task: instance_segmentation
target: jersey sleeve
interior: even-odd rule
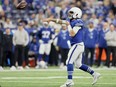
[[[79,19],[77,19],[75,23],[75,27],[76,26],[80,27],[84,25],[84,24],[83,20]]]

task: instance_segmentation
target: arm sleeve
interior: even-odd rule
[[[116,41],[116,35],[115,37],[116,33],[116,30],[114,36],[114,41]]]
[[[105,38],[108,42],[108,40],[112,40],[113,39],[113,35],[111,35],[108,31],[105,35]]]
[[[69,33],[71,29],[72,30],[76,33],[82,28],[77,26],[76,26],[72,28],[71,25],[68,25],[68,29]]]
[[[82,28],[80,27],[77,26],[73,27],[74,32],[76,33]]]

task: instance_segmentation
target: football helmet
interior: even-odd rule
[[[68,12],[68,18],[70,19],[81,18],[82,16],[82,10],[80,8],[76,7],[72,7]]]

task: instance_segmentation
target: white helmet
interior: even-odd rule
[[[75,18],[73,19],[77,18],[81,18],[82,16],[82,10],[80,8],[76,7],[72,7],[68,12],[68,18],[70,19],[72,19]]]

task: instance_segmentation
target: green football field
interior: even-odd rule
[[[15,71],[11,71],[7,69],[3,71],[0,71],[0,87],[60,87],[60,85],[64,83],[66,80],[66,74],[67,76],[66,70],[60,69],[56,67],[57,68],[41,69],[32,69],[20,71],[19,70]],[[98,72],[102,75],[96,85],[92,86],[91,84],[92,80],[92,76],[87,73],[84,72],[79,70],[75,70],[74,73],[74,79],[75,85],[72,87],[116,87],[116,69],[107,69],[99,68],[101,69],[96,69],[94,70]]]

